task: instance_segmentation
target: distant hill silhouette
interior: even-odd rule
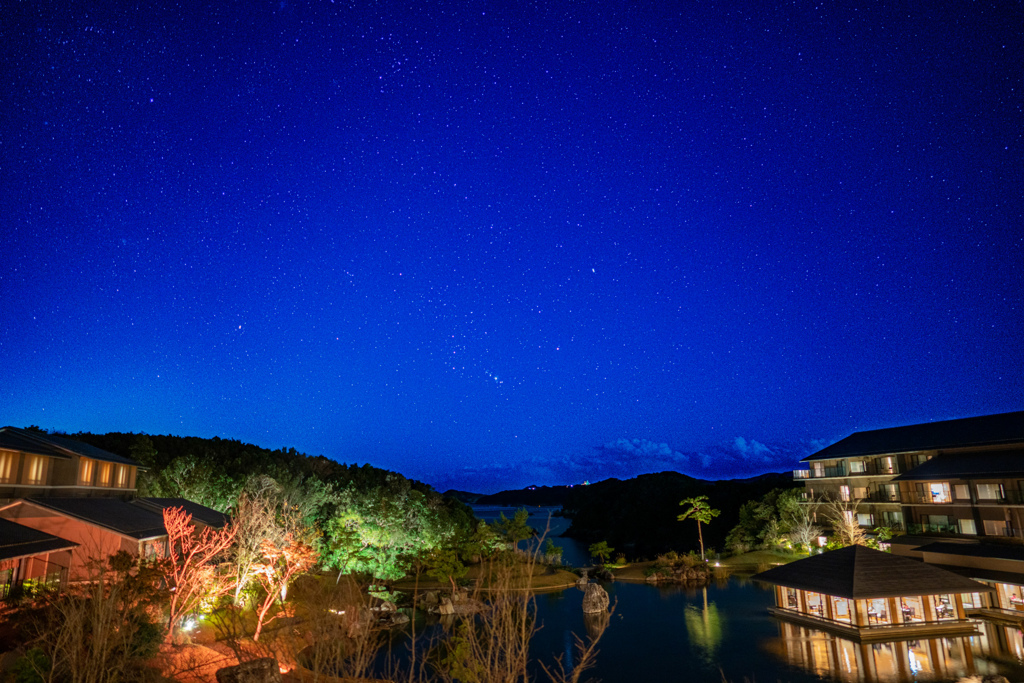
[[[475,504],[479,498],[483,497],[485,494],[463,491],[455,489],[449,489],[442,494],[443,496],[453,498],[467,504]]]
[[[619,552],[623,552],[631,559],[650,557],[669,550],[686,551],[698,549],[697,524],[692,521],[677,522],[677,517],[684,509],[678,504],[682,499],[707,494],[711,507],[721,510],[721,515],[702,527],[705,548],[723,549],[725,536],[738,522],[740,506],[747,501],[759,498],[774,488],[790,488],[794,486],[791,473],[771,473],[745,479],[710,481],[701,480],[676,472],[669,471],[643,475],[628,480],[610,479],[590,485],[570,488],[563,504],[564,514],[574,520],[565,535],[587,542],[606,541]]]
[[[476,504],[485,505],[518,506],[562,506],[568,498],[570,493],[575,487],[565,486],[533,486],[518,490],[510,490],[482,496],[477,499]]]

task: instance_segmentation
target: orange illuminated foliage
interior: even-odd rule
[[[255,566],[255,575],[267,593],[257,611],[257,623],[253,640],[258,641],[270,609],[279,596],[283,602],[286,596],[288,585],[293,577],[307,571],[315,565],[318,559],[317,552],[308,544],[289,533],[280,546],[269,540],[262,541],[261,548],[262,560]]]
[[[200,532],[192,522],[192,516],[180,508],[169,508],[164,510],[164,523],[168,536],[168,551],[166,567],[166,579],[170,593],[168,629],[168,637],[172,638],[179,629],[183,618],[200,610],[204,602],[211,602],[233,590],[235,580],[233,572],[220,570],[217,565],[234,542],[236,530],[232,524],[218,530],[205,526]]]

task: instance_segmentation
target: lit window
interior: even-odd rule
[[[961,534],[970,535],[977,535],[977,530],[975,520],[971,519],[958,519]]]
[[[977,592],[972,593],[962,593],[962,598],[963,606],[966,608],[980,609],[986,606],[982,599],[981,594]]]
[[[84,485],[90,485],[93,479],[95,468],[95,461],[83,457],[80,462],[80,471],[79,482]]]
[[[929,484],[929,492],[932,503],[950,503],[951,501],[950,488],[948,483],[944,482],[934,483]]]
[[[44,483],[45,465],[45,458],[42,456],[29,456],[26,465],[26,483],[30,485],[40,485]]]
[[[940,594],[933,597],[937,620],[950,620],[958,618],[958,613],[956,608],[954,596],[951,594]]]
[[[843,484],[840,488],[840,501],[850,501],[851,497],[850,492],[850,487]]]
[[[863,473],[866,471],[865,463],[862,461],[850,461],[850,474]]]
[[[1003,488],[1001,484],[977,484],[978,498],[981,500],[999,500],[1003,498]]]
[[[112,467],[111,463],[101,463],[99,470],[99,478],[98,485],[103,486],[111,486],[111,479]]]
[[[984,520],[984,524],[985,534],[989,536],[1003,536],[1007,535],[1007,526],[1005,520]]]
[[[14,459],[14,453],[0,453],[0,483],[7,483],[12,480]]]
[[[126,488],[128,485],[128,467],[120,464],[117,468],[116,486],[120,488]]]

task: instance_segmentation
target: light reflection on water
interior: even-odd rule
[[[766,613],[773,601],[772,592],[744,580],[735,578],[703,589],[619,583],[605,585],[617,606],[602,639],[596,667],[589,676],[607,683],[629,683],[633,681],[675,680],[742,683],[746,681],[806,681],[837,680],[847,683],[894,683],[956,680],[964,675],[1001,673],[1013,681],[1024,681],[1024,668],[1013,650],[1023,647],[1019,630],[988,626],[985,634],[971,638],[946,638],[864,645],[776,620]],[[537,596],[538,621],[542,626],[531,648],[536,658],[565,657],[571,633],[586,634],[587,628],[581,608],[582,592],[571,590]]]
[[[616,607],[600,642],[596,668],[583,677],[610,683],[632,683],[636,681],[673,680],[742,683],[749,681],[790,681],[795,683],[830,680],[846,683],[896,683],[950,681],[968,675],[1003,674],[1013,681],[1024,681],[1024,640],[1019,629],[982,624],[982,634],[969,638],[943,638],[864,645],[771,618],[766,609],[774,604],[773,592],[748,580],[735,577],[704,589],[619,582],[604,585]],[[536,596],[539,630],[530,646],[534,658],[548,662],[559,655],[567,665],[572,662],[574,635],[595,634],[603,625],[582,615],[582,591],[571,589]],[[550,538],[565,549],[565,562],[579,567],[591,563],[584,543],[558,536],[569,526],[567,518],[551,517]],[[517,507],[474,506],[477,516],[491,523],[503,512],[509,518]],[[542,532],[554,508],[529,508],[530,524]]]

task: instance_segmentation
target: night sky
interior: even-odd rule
[[[5,2],[0,40],[0,423],[67,431],[125,431],[229,438],[385,467],[445,488],[486,491],[673,469],[708,479],[790,469],[797,459],[856,430],[1024,409],[1024,131],[1022,3],[817,3],[443,2],[222,1],[181,4]]]

